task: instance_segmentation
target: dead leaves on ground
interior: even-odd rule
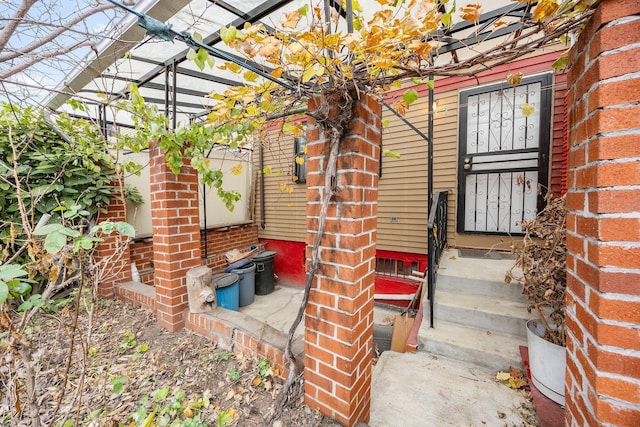
[[[96,308],[92,330],[92,339],[84,357],[78,350],[71,361],[69,372],[65,372],[68,338],[58,323],[46,319],[34,326],[31,339],[38,350],[34,355],[40,393],[38,401],[41,416],[44,421],[62,424],[70,417],[75,419],[76,408],[80,408],[79,419],[85,423],[129,425],[133,416],[145,411],[144,421],[154,410],[152,405],[167,406],[166,401],[180,406],[176,416],[211,421],[213,426],[219,416],[230,426],[242,418],[243,426],[263,425],[263,417],[282,387],[277,379],[280,372],[264,359],[258,359],[252,355],[223,351],[208,339],[185,330],[171,334],[158,326],[154,316],[121,302],[107,302]],[[52,417],[66,377],[67,381],[61,407],[54,421]],[[166,388],[168,396],[163,400],[149,397]],[[0,408],[15,406],[0,394]],[[87,331],[87,319],[81,316],[79,323],[81,330]],[[75,391],[82,388],[82,400],[80,404],[74,399]],[[290,411],[301,422],[298,410]],[[196,404],[204,399],[211,404],[205,405]],[[308,414],[308,418],[317,420],[316,414]],[[0,371],[0,381],[5,373]],[[286,425],[293,425],[287,418]],[[13,425],[10,417],[8,426]],[[20,372],[12,372],[19,377]]]
[[[516,390],[520,390],[521,394],[529,399],[530,395],[527,378],[520,369],[510,366],[508,372],[499,371],[496,375],[496,379],[504,384],[510,388]]]

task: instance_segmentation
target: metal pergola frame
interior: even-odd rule
[[[188,45],[185,48],[163,60],[155,60],[139,54],[128,55],[130,60],[151,65],[142,76],[131,78],[104,70],[97,73],[97,78],[136,84],[140,90],[149,89],[163,95],[144,96],[146,102],[162,106],[175,128],[179,108],[192,111],[186,115],[190,122],[207,114],[208,110],[196,102],[179,99],[179,94],[198,99],[206,97],[207,91],[183,87],[179,84],[180,77],[231,87],[244,84],[238,80],[181,66],[186,61],[190,47],[201,47],[207,49],[212,56],[233,62],[240,66],[253,71],[288,88],[298,83],[286,75],[282,81],[277,81],[268,75],[272,70],[253,61],[214,47],[223,41],[219,29],[203,38],[202,42],[195,42],[190,35],[173,30],[169,26],[163,30]],[[429,35],[430,39],[439,41],[442,45],[432,56],[432,62],[442,55],[450,54],[452,62],[458,62],[457,51],[482,42],[492,40],[512,34],[518,35],[523,28],[522,23],[531,19],[531,3],[526,2],[506,5],[481,15],[476,23],[461,22],[450,28]],[[240,28],[246,23],[254,24],[260,21],[268,31],[273,30],[261,20],[289,5],[296,0],[265,0],[246,13],[226,1],[216,0],[205,1],[236,17],[225,25]],[[434,91],[430,87],[427,136],[388,104],[383,104],[428,143],[428,210],[431,210],[433,195],[433,109]],[[327,17],[329,8],[334,8],[345,21],[348,32],[353,30],[351,1],[347,0],[343,9],[340,0],[323,0]],[[109,125],[130,128],[128,124],[108,119],[104,105],[94,101],[92,105],[97,106],[97,119],[105,135]],[[507,16],[519,20],[496,30],[491,29],[491,24]],[[160,25],[162,19],[166,20],[167,16],[152,9],[146,12],[159,18],[149,18]],[[121,99],[129,95],[126,88],[111,94],[111,99]],[[97,95],[98,90],[82,87],[75,93]],[[476,29],[475,35],[459,40],[455,35]],[[62,98],[56,95],[49,106],[54,109],[60,107]],[[123,56],[128,49],[108,47]],[[143,40],[139,30],[129,28],[128,32],[138,33],[138,40]],[[140,18],[141,14],[120,5]],[[129,50],[136,47],[139,43],[129,43]],[[182,5],[189,4],[189,0],[177,0]],[[158,0],[160,4],[173,3],[168,0]],[[80,82],[86,82],[86,76],[80,75]],[[426,73],[433,83],[434,75]],[[164,82],[156,81],[164,74]],[[170,39],[166,34],[160,38]],[[107,0],[115,4],[116,0]],[[79,113],[74,117],[83,117]]]
[[[149,64],[150,68],[141,76],[129,77],[106,70],[98,70],[91,79],[102,79],[136,84],[140,90],[151,90],[157,94],[143,95],[146,101],[164,108],[165,112],[175,123],[179,108],[189,120],[207,115],[207,107],[195,101],[206,99],[207,94],[205,90],[184,87],[181,83],[182,78],[188,78],[205,83],[217,84],[229,87],[243,85],[241,81],[208,72],[195,70],[181,65],[186,61],[190,46],[186,46],[180,52],[162,60],[152,59],[132,50],[148,42],[149,38],[140,44],[136,42],[118,50],[111,47],[107,49],[117,50],[116,54],[112,54],[112,63],[127,52],[136,52],[128,56],[129,60]],[[498,8],[482,15],[477,23],[461,22],[446,31],[440,31],[429,36],[444,44],[434,53],[434,57],[451,53],[453,63],[457,60],[456,51],[468,47],[469,45],[502,37],[518,32],[522,27],[520,21],[494,31],[490,27],[493,22],[506,16],[514,17],[520,20],[529,19],[532,5],[528,3],[516,3]],[[240,28],[246,23],[254,24],[260,22],[268,28],[261,20],[291,4],[295,0],[265,0],[246,13],[227,1],[213,0],[205,1],[234,16],[234,19],[226,24]],[[241,66],[259,71],[261,75],[267,75],[273,70],[234,53],[225,51],[220,54],[217,49],[209,52],[212,56],[232,61]],[[347,1],[344,9],[339,0],[324,0],[325,8],[333,8],[346,20],[348,29],[353,29],[352,20],[351,1]],[[176,3],[173,9],[188,4],[188,0],[171,1],[167,0],[160,0],[161,7],[147,11],[149,15],[157,16],[159,21],[167,18],[167,13],[159,13],[170,3]],[[211,47],[221,43],[220,31],[216,30],[202,39],[202,44]],[[102,91],[85,87],[80,87],[74,90],[70,84],[69,91],[81,95],[85,94],[94,95]],[[48,103],[49,108],[56,110],[62,105],[65,97],[57,94]],[[476,28],[476,35],[461,42],[454,35]],[[121,99],[128,95],[127,87],[111,93],[111,99]],[[133,37],[127,34],[136,32],[140,35],[141,28],[130,28],[123,38],[143,40],[144,36]],[[285,75],[282,84],[287,86],[298,83]],[[80,77],[75,77],[73,81],[87,82],[86,73],[81,73]],[[105,118],[106,122],[120,127],[126,124]],[[100,101],[93,101],[88,104],[97,105]],[[157,81],[164,74],[164,82]],[[193,100],[185,99],[179,95],[185,95]],[[102,63],[110,63],[103,58]]]

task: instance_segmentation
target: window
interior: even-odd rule
[[[307,172],[306,137],[304,131],[301,136],[294,138],[294,152],[293,175],[293,180],[297,183],[306,183]]]
[[[404,278],[412,275],[412,271],[419,271],[419,264],[417,261],[413,261],[381,257],[376,257],[376,273],[380,275],[392,277]]]

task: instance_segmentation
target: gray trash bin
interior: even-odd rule
[[[255,294],[255,275],[256,265],[249,260],[244,264],[231,269],[229,271],[236,274],[240,277],[239,282],[239,306],[241,307],[249,305],[254,302]]]

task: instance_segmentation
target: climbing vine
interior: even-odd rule
[[[335,190],[333,176],[340,143],[348,128],[353,100],[365,93],[380,98],[389,89],[402,88],[402,82],[411,82],[413,86],[392,102],[392,107],[403,115],[419,97],[416,86],[427,85],[432,89],[434,84],[430,77],[453,75],[473,75],[483,68],[510,61],[580,29],[596,2],[591,0],[517,0],[526,6],[517,30],[500,43],[484,45],[476,40],[474,31],[466,37],[474,46],[471,54],[461,59],[455,54],[450,61],[440,61],[438,48],[451,40],[450,34],[456,12],[465,22],[477,23],[482,13],[482,6],[475,2],[457,9],[455,0],[377,0],[379,7],[374,11],[365,12],[358,1],[354,0],[352,22],[345,23],[334,8],[329,11],[310,3],[284,14],[275,28],[268,28],[261,24],[245,24],[244,28],[224,27],[220,30],[221,40],[241,54],[271,70],[269,79],[262,78],[252,71],[245,71],[239,65],[226,62],[217,67],[235,73],[247,83],[212,95],[217,102],[212,108],[206,121],[220,132],[237,136],[234,142],[239,142],[250,135],[253,141],[266,145],[266,123],[274,116],[283,116],[280,129],[301,133],[300,122],[287,120],[286,112],[294,110],[311,98],[319,99],[321,108],[307,113],[315,119],[321,134],[329,135],[331,148],[326,164],[322,206],[316,240],[311,248],[311,257],[302,306],[290,330],[286,353],[290,366],[290,374],[278,399],[274,415],[278,415],[283,406],[301,392],[295,362],[290,346],[294,332],[302,318],[319,263],[318,246],[324,232],[324,219],[329,201]],[[514,23],[513,18],[506,14],[490,22],[493,32]],[[210,62],[205,50],[191,53],[201,68]],[[329,101],[342,107],[337,115],[328,114]],[[509,75],[510,84],[517,85],[522,75]],[[522,104],[524,115],[533,113],[531,105]],[[563,56],[555,65],[561,68],[567,57]],[[278,85],[273,79],[278,79],[284,84]]]

